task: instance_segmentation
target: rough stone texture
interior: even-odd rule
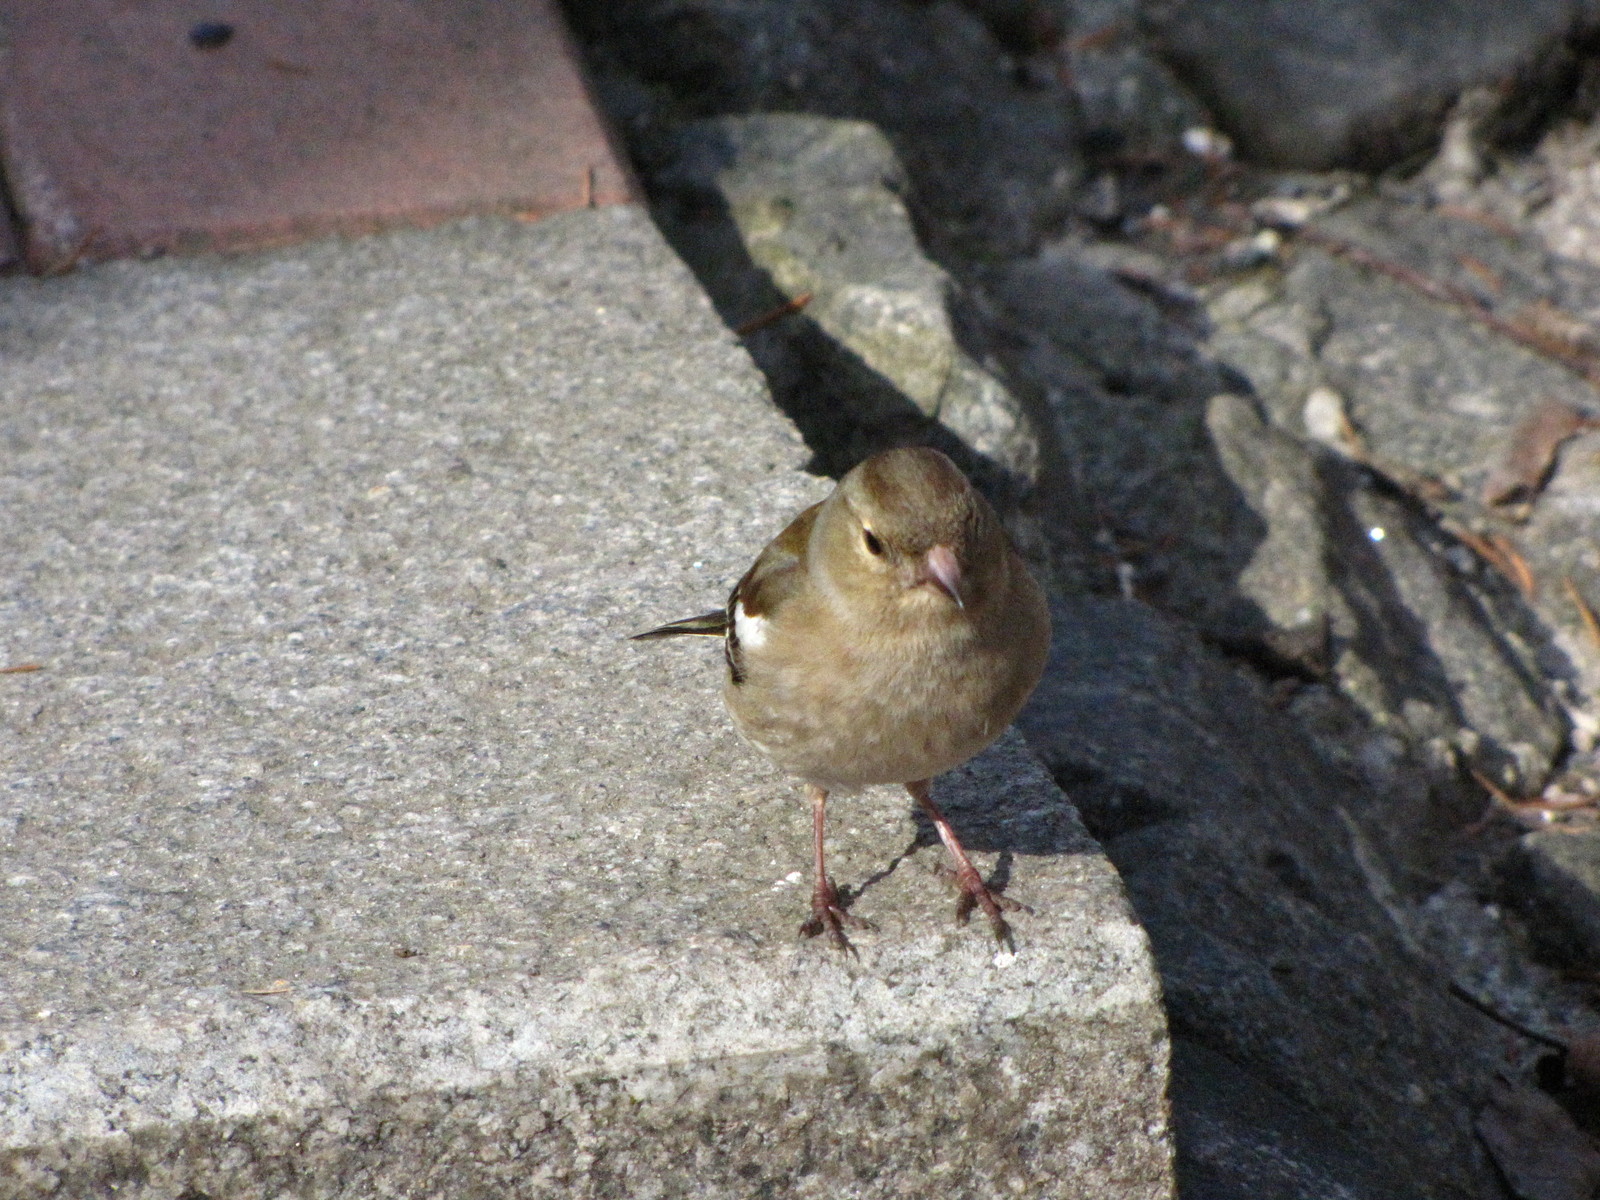
[[[1206,409],[1207,429],[1225,473],[1244,492],[1246,502],[1262,523],[1261,538],[1235,579],[1235,608],[1248,606],[1260,614],[1240,613],[1232,617],[1242,628],[1266,637],[1324,639],[1338,600],[1327,570],[1331,552],[1324,513],[1327,507],[1315,457],[1302,443],[1266,424],[1249,398],[1225,393],[1213,397]]]
[[[1410,1200],[1416,1193],[1406,1190],[1410,1181],[1386,1176],[1388,1163],[1374,1160],[1344,1126],[1307,1109],[1224,1056],[1188,1039],[1175,1036],[1173,1098],[1175,1133],[1180,1150],[1180,1183],[1182,1200],[1307,1200],[1336,1196],[1343,1200]]]
[[[1587,967],[1600,960],[1600,831],[1592,829],[1561,829],[1538,830],[1523,837],[1505,865],[1505,881],[1509,900],[1529,914],[1541,950],[1555,961]]]
[[[609,0],[573,0],[566,7],[590,54],[598,90],[644,173],[678,120],[731,113],[803,113],[871,122],[888,137],[911,180],[928,183],[908,196],[920,234],[941,261],[956,246],[977,254],[1012,254],[1037,242],[1041,227],[1059,217],[1081,172],[1076,102],[1067,78],[1054,70],[1026,76],[980,17],[954,2],[862,4],[855,0],[652,0],[650,4],[612,4]]]
[[[1529,228],[1555,255],[1600,268],[1600,172],[1595,153],[1600,131],[1592,117],[1588,121],[1573,120],[1560,122],[1544,137],[1526,162],[1534,169],[1532,178],[1525,172],[1511,173],[1513,182],[1532,185],[1515,189],[1508,199],[1521,201],[1516,216],[1527,218]],[[1480,181],[1490,180],[1491,172],[1479,172]]]
[[[1086,149],[1113,156],[1126,151],[1171,151],[1180,146],[1184,132],[1208,125],[1212,118],[1142,39],[1131,36],[1138,24],[1139,0],[1079,0],[1071,9],[1071,38],[1061,59],[1069,65],[1078,121]],[[1104,187],[1106,175],[1088,182],[1096,192]],[[1073,208],[1083,212],[1081,197]]]
[[[1501,1030],[1447,994],[1448,973],[1414,946],[1391,913],[1402,908],[1365,830],[1379,799],[1348,774],[1329,766],[1289,717],[1272,707],[1260,685],[1197,647],[1183,629],[1135,603],[1084,598],[1056,608],[1056,643],[1045,680],[1018,724],[1078,806],[1122,874],[1155,950],[1175,1038],[1194,1048],[1174,1057],[1174,1100],[1185,1124],[1178,1152],[1182,1195],[1497,1196],[1499,1189],[1470,1125],[1471,1108],[1486,1092],[1500,1056]],[[1296,1191],[1284,1179],[1320,1182]]]
[[[1544,397],[1588,404],[1594,391],[1557,362],[1502,338],[1486,338],[1484,328],[1457,308],[1425,301],[1412,290],[1344,261],[1311,250],[1284,275],[1282,304],[1319,315],[1315,357],[1325,376],[1348,400],[1351,419],[1376,450],[1474,495],[1479,493],[1511,429]],[[1471,279],[1452,258],[1463,253],[1487,264],[1505,277],[1501,302],[1508,313],[1535,301],[1527,279],[1539,266],[1483,246],[1497,240],[1491,232],[1445,240],[1450,221],[1406,212],[1381,213],[1370,205],[1354,205],[1318,221],[1319,232],[1374,250],[1386,259],[1412,265],[1432,276]],[[1432,243],[1424,255],[1413,253],[1419,242]]]
[[[902,200],[906,179],[890,143],[875,127],[861,122],[782,114],[710,120],[687,125],[676,138],[677,158],[653,175],[651,192],[665,212],[670,235],[681,245],[725,313],[759,315],[799,296],[811,297],[802,312],[751,335],[752,350],[771,378],[789,376],[784,395],[810,391],[814,422],[831,421],[836,431],[854,421],[862,430],[842,458],[859,457],[861,448],[932,421],[980,455],[1030,484],[1040,473],[1040,448],[1019,402],[959,347],[947,304],[952,281],[921,252]],[[815,361],[819,344],[830,350],[827,362]]]
[[[1457,308],[1425,302],[1396,284],[1312,253],[1284,279],[1292,303],[1321,312],[1316,364],[1349,401],[1350,415],[1377,456],[1433,476],[1468,499],[1477,498],[1523,422],[1542,403],[1559,402],[1587,412],[1598,412],[1593,386],[1551,358],[1491,334]],[[1403,205],[1382,213],[1355,205],[1325,222],[1328,232],[1456,285],[1473,280],[1461,262],[1487,264],[1500,284],[1499,295],[1488,295],[1498,316],[1529,321],[1542,312],[1590,314],[1600,302],[1600,271],[1581,263],[1562,263],[1527,239],[1512,238],[1469,222],[1432,217]],[[1579,680],[1589,696],[1600,694],[1600,648],[1583,627],[1559,579],[1568,575],[1591,596],[1600,597],[1600,555],[1594,544],[1596,441],[1592,433],[1563,449],[1551,479],[1523,529],[1501,518],[1488,527],[1511,535],[1544,584],[1532,605],[1556,639],[1558,652],[1540,665],[1547,677]]]
[[[1451,546],[1403,503],[1371,487],[1353,490],[1347,499],[1352,520],[1347,545],[1366,539],[1369,563],[1347,564],[1346,593],[1367,600],[1351,654],[1345,673],[1349,694],[1375,714],[1397,714],[1416,740],[1442,740],[1507,789],[1523,795],[1540,789],[1567,748],[1567,722],[1546,677],[1532,663],[1534,656],[1485,611],[1491,607],[1471,586],[1480,568],[1463,554],[1464,571],[1451,561]],[[1399,679],[1384,670],[1390,663],[1403,666]]]
[[[832,868],[880,930],[858,935],[859,962],[793,936],[804,906],[810,818],[795,789],[737,740],[717,706],[714,645],[630,646],[624,634],[716,602],[766,537],[826,485],[795,470],[804,451],[701,294],[640,211],[625,208],[524,224],[488,220],[251,258],[115,265],[0,289],[0,559],[0,663],[44,668],[1,677],[4,885],[0,890],[0,1195],[617,1195],[1077,1194],[1158,1197],[1171,1193],[1164,1106],[1165,1027],[1146,945],[1114,875],[1061,795],[1014,737],[938,785],[958,829],[1037,912],[1017,920],[1018,954],[998,954],[982,927],[956,927],[929,830],[908,820],[905,798],[879,791],[836,805]]]
[[[554,0],[419,6],[348,0],[304,0],[264,6],[197,6],[184,0],[86,1],[16,0],[0,16],[0,137],[7,183],[21,215],[29,267],[50,273],[92,259],[170,251],[273,245],[311,234],[430,222],[475,211],[542,213],[635,198],[631,179],[596,111]],[[192,44],[191,29],[208,18],[229,24],[232,36],[209,49]]]
[[[1271,166],[1319,170],[1340,166],[1380,170],[1428,148],[1455,99],[1470,88],[1502,89],[1497,103],[1512,124],[1547,100],[1573,68],[1566,41],[1577,30],[1584,5],[1576,0],[1545,0],[1509,5],[1490,0],[1458,0],[1420,5],[1407,0],[1228,0],[1143,0],[1142,22],[1164,57],[1211,108],[1246,155]]]
[[[1154,546],[1181,535],[1186,553],[1169,557],[1160,570],[1141,572],[1141,592],[1186,615],[1200,616],[1231,604],[1232,583],[1260,535],[1260,521],[1239,503],[1238,489],[1220,467],[1205,428],[1205,403],[1234,380],[1198,350],[1193,335],[1108,273],[1077,261],[1073,255],[1051,250],[982,274],[983,287],[992,302],[993,343],[1009,380],[1024,381],[1042,399],[1042,427],[1050,430],[1075,484],[1095,511],[1097,550],[1103,559],[1113,537]]]
[[[1396,480],[1424,480],[1428,502],[1399,494],[1400,487],[1350,486],[1349,472],[1331,468],[1347,515],[1342,589],[1357,609],[1403,609],[1408,619],[1366,620],[1366,668],[1345,670],[1352,695],[1372,714],[1390,713],[1420,737],[1450,740],[1515,790],[1536,789],[1567,747],[1569,718],[1586,740],[1582,695],[1600,686],[1600,654],[1562,582],[1564,576],[1594,595],[1600,575],[1592,540],[1594,506],[1592,436],[1569,445],[1528,524],[1520,528],[1478,503],[1486,480],[1535,406],[1552,401],[1591,409],[1593,389],[1559,362],[1489,332],[1464,309],[1424,299],[1414,289],[1319,249],[1307,247],[1282,273],[1217,288],[1209,306],[1217,321],[1206,346],[1246,374],[1279,429],[1303,431],[1308,395],[1325,388],[1347,416],[1365,461]],[[1600,290],[1575,267],[1546,272],[1547,257],[1467,222],[1367,203],[1319,220],[1318,233],[1468,292],[1475,281],[1464,260],[1499,279],[1494,311],[1512,319],[1551,305],[1574,310]],[[1437,524],[1441,512],[1459,528],[1511,539],[1542,585],[1522,596],[1510,581]],[[1486,759],[1452,732],[1452,726],[1473,730],[1498,750]],[[1416,704],[1394,692],[1395,663],[1413,662],[1406,691]],[[1362,550],[1359,535],[1374,528],[1385,535]],[[1388,645],[1373,641],[1380,625]]]
[[[1206,397],[1224,389],[1229,377],[1199,349],[1192,334],[1157,308],[1150,298],[1139,295],[1104,271],[1084,264],[1072,253],[1050,249],[1034,257],[1018,260],[990,282],[996,295],[1023,327],[1058,344],[1105,380],[1113,391],[1170,402]]]
[[[1272,348],[1290,357],[1261,301],[1251,310],[1255,333],[1236,360],[1238,319],[1221,322],[1239,297],[1218,297],[1218,329],[1203,348],[1190,331],[1111,276],[1053,250],[996,273],[990,285],[1015,333],[1006,361],[1012,373],[1040,381],[1083,489],[1131,550],[1139,595],[1195,622],[1217,643],[1281,672],[1335,680],[1372,721],[1448,757],[1459,753],[1515,790],[1540,786],[1565,746],[1567,722],[1541,673],[1543,644],[1525,616],[1513,628],[1526,639],[1520,646],[1500,634],[1522,611],[1498,576],[1484,582],[1455,567],[1431,524],[1372,485],[1373,481],[1265,415],[1292,410],[1296,424],[1313,369],[1281,369]],[[1313,298],[1288,294],[1278,308],[1322,311]],[[1249,389],[1254,369],[1268,405],[1229,392]]]

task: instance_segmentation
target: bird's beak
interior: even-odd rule
[[[960,564],[954,552],[948,546],[934,545],[925,556],[923,570],[923,581],[929,583],[943,591],[959,608],[965,608],[960,589],[962,574]]]

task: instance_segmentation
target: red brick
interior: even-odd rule
[[[636,200],[636,186],[584,82],[580,61],[552,0],[72,0],[10,0],[3,11],[5,56],[0,61],[0,131],[5,173],[21,219],[27,264],[36,271],[60,270],[82,260],[173,251],[259,247],[328,232],[359,232],[489,210],[539,216],[569,207]],[[225,22],[234,30],[225,44],[208,49],[195,46],[189,34],[200,21]]]

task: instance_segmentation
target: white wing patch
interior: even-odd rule
[[[765,618],[746,614],[742,601],[735,604],[733,614],[735,635],[740,646],[751,650],[758,649],[764,644],[767,638],[768,622]]]

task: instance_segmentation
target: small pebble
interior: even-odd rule
[[[1250,208],[1255,219],[1268,226],[1280,229],[1298,229],[1315,217],[1342,205],[1350,197],[1350,188],[1341,184],[1320,195],[1269,196],[1256,201]]]
[[[1282,244],[1282,237],[1276,230],[1266,229],[1249,236],[1236,239],[1223,248],[1221,255],[1221,263],[1229,269],[1242,270],[1259,266],[1274,260]]]
[[[1337,448],[1344,448],[1348,444],[1351,425],[1346,410],[1344,397],[1334,389],[1324,385],[1313,388],[1307,396],[1303,406],[1302,417],[1307,434],[1318,442]]]
[[[1219,131],[1206,127],[1191,127],[1183,132],[1181,139],[1183,147],[1190,153],[1198,157],[1217,160],[1224,160],[1231,157],[1233,149],[1231,140]]]

